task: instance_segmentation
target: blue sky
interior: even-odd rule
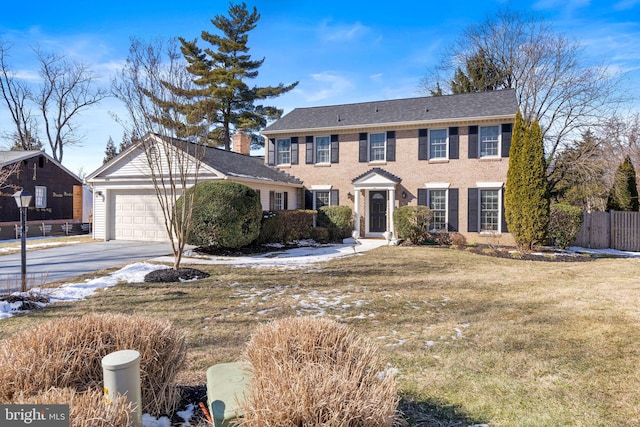
[[[299,107],[421,96],[419,81],[437,64],[448,47],[467,25],[479,22],[507,4],[513,9],[540,14],[552,22],[556,30],[583,44],[586,53],[595,63],[606,62],[616,71],[624,74],[629,93],[640,98],[640,0],[615,0],[611,1],[563,0],[503,1],[499,0],[411,1],[378,2],[351,0],[312,2],[293,0],[260,0],[246,2],[248,6],[256,6],[261,16],[257,28],[249,34],[252,58],[266,58],[255,83],[261,85],[300,82],[295,90],[271,102],[286,111]],[[181,36],[190,39],[197,38],[202,30],[216,31],[210,21],[217,14],[226,15],[229,2],[216,0],[163,1],[129,0],[56,2],[35,0],[27,2],[5,2],[0,18],[0,37],[13,44],[10,61],[12,67],[25,77],[36,78],[35,64],[31,48],[37,46],[43,50],[65,54],[70,58],[90,64],[102,83],[107,86],[113,73],[125,60],[131,36],[142,38]],[[110,135],[118,145],[123,131],[109,113],[123,113],[117,100],[108,99],[82,115],[80,125],[84,138],[83,146],[67,147],[62,163],[72,171],[90,173],[102,164],[105,145]],[[0,108],[0,132],[12,130],[3,104]]]

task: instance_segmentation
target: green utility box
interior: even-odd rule
[[[207,393],[209,410],[214,422],[214,427],[227,427],[235,425],[234,420],[243,416],[237,403],[244,399],[251,376],[248,364],[241,362],[233,362],[214,365],[207,369]]]

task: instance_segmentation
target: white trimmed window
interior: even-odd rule
[[[445,159],[448,157],[447,148],[447,129],[435,129],[429,131],[429,159]]]
[[[497,189],[480,189],[479,194],[480,232],[500,232],[501,190]]]
[[[386,133],[375,133],[369,135],[369,162],[381,161],[385,161],[386,159],[385,155],[386,151]]]
[[[46,208],[47,206],[47,188],[44,186],[35,186],[35,208]]]
[[[330,163],[331,158],[330,157],[331,151],[331,147],[330,136],[320,136],[315,138],[315,149],[316,151],[315,155],[316,163]]]
[[[430,231],[436,231],[447,230],[447,189],[428,189],[428,199],[429,207],[433,214]]]
[[[291,138],[285,138],[283,139],[276,139],[276,160],[278,165],[287,165],[291,164]]]
[[[500,135],[499,126],[488,126],[480,127],[480,139],[479,143],[480,153],[480,157],[496,157],[500,156]]]

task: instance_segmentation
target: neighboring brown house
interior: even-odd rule
[[[32,202],[27,212],[27,221],[41,224],[45,222],[54,224],[77,223],[83,223],[83,192],[82,181],[75,175],[43,151],[0,151],[0,168],[9,168],[13,165],[18,165],[17,172],[9,176],[0,192],[0,227],[1,235],[5,238],[15,238],[15,233],[7,224],[20,221],[20,213],[13,196],[16,191],[23,188],[33,194]],[[42,231],[32,227],[28,235],[41,235]],[[52,230],[58,232],[62,230]]]
[[[305,184],[305,208],[316,209],[323,205],[349,205],[354,211],[355,227],[361,237],[382,237],[385,231],[395,232],[391,218],[396,207],[408,205],[426,205],[434,212],[433,229],[460,232],[470,241],[479,242],[500,238],[504,241],[512,241],[504,219],[503,196],[507,173],[512,129],[518,107],[514,90],[431,97],[425,97],[295,109],[261,132],[268,139],[265,162],[301,180]]]

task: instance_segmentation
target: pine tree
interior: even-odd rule
[[[628,155],[615,173],[614,182],[608,197],[607,206],[607,210],[626,211],[638,211],[639,207],[638,192],[635,169]]]
[[[211,22],[220,31],[220,35],[202,31],[201,39],[213,47],[202,49],[197,44],[197,40],[190,41],[180,38],[182,52],[189,65],[187,69],[194,77],[194,82],[199,88],[185,95],[189,96],[195,101],[188,106],[187,116],[190,122],[195,123],[203,118],[215,127],[209,136],[211,145],[223,146],[226,150],[230,149],[232,131],[240,128],[250,131],[256,131],[265,126],[267,121],[279,118],[283,111],[272,106],[256,105],[256,102],[281,95],[293,89],[298,82],[286,86],[281,83],[277,86],[249,87],[246,81],[257,77],[264,59],[252,61],[248,45],[248,33],[255,28],[260,17],[255,6],[250,14],[245,3],[237,5],[230,5],[228,17],[217,15]]]
[[[530,124],[526,124],[518,111],[512,137],[512,141],[505,193],[505,213],[510,232],[512,233],[518,246],[526,250],[531,250],[535,246],[544,242],[549,220],[549,195],[542,135],[540,126],[537,120]]]
[[[105,164],[110,161],[118,155],[118,152],[115,146],[113,139],[109,137],[105,150],[105,156],[103,160],[103,164]]]

